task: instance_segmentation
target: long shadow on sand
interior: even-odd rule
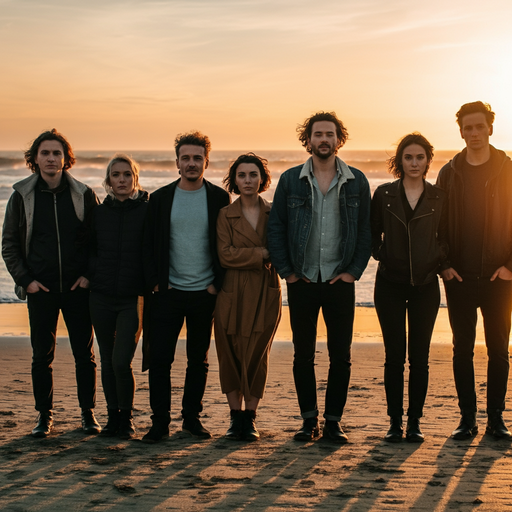
[[[437,456],[435,471],[432,479],[428,481],[423,492],[415,502],[414,508],[428,510],[469,510],[485,502],[479,498],[480,491],[486,479],[498,462],[503,462],[507,459],[505,466],[509,464],[512,453],[510,441],[502,440],[498,441],[489,436],[485,435],[479,438],[462,442],[451,439],[447,439]],[[503,506],[510,505],[510,489],[502,501],[495,493],[496,505],[496,510],[501,510]],[[507,470],[505,477],[510,480]]]

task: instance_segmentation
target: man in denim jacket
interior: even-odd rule
[[[355,304],[354,281],[360,278],[369,260],[371,249],[370,222],[370,191],[368,181],[362,172],[349,166],[335,155],[348,138],[348,132],[335,113],[319,112],[308,119],[298,128],[299,138],[311,156],[306,163],[288,170],[281,177],[276,190],[268,226],[268,243],[271,260],[281,277],[287,281],[288,299],[294,347],[293,373],[303,424],[293,437],[300,441],[309,441],[319,435],[316,381],[314,366],[318,314],[321,307],[327,328],[327,341],[330,363],[325,401],[323,437],[336,443],[346,443],[347,439],[339,424],[347,397],[350,375],[350,357]]]

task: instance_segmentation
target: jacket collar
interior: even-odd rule
[[[13,185],[13,189],[20,193],[21,197],[25,197],[32,192],[33,192],[37,184],[39,177],[39,173],[34,173],[26,178],[18,182]],[[78,181],[67,171],[62,171],[67,180],[69,186],[72,191],[78,194],[84,194],[87,189],[86,185]]]
[[[336,163],[336,167],[338,179],[337,188],[338,196],[339,196],[342,185],[350,179],[354,179],[355,177],[348,165],[337,156],[335,158]],[[313,173],[313,161],[311,156],[304,164],[298,179],[307,178],[310,184],[312,179]]]
[[[405,212],[403,206],[401,196],[401,191],[403,188],[402,180],[396,180],[387,186],[385,193],[390,202],[391,211],[401,219],[405,225],[406,221]],[[424,180],[424,190],[425,196],[421,202],[414,211],[414,217],[431,213],[433,210],[431,201],[438,199],[440,199],[435,186]]]
[[[490,145],[491,159],[493,159],[495,163],[491,169],[491,178],[493,178],[499,174],[503,170],[508,160],[510,163],[510,159],[504,151],[496,149],[494,146]],[[461,152],[455,155],[451,161],[451,166],[456,173],[459,174],[462,172],[462,166],[467,154],[467,148],[464,148]]]
[[[248,222],[243,213],[240,199],[239,198],[226,207],[226,217],[232,219],[232,226],[235,231],[249,240],[257,246],[262,246],[264,244],[260,237]],[[269,214],[271,205],[263,198],[259,195],[260,211],[258,222],[259,225],[262,216],[268,216]]]

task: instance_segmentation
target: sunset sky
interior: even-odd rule
[[[158,1],[96,0],[0,0],[0,149],[21,149],[42,130],[54,127],[66,134],[76,149],[170,149],[176,133],[196,128],[210,135],[214,149],[300,149],[295,132],[296,124],[317,110],[335,110],[350,129],[349,149],[387,149],[408,131],[421,131],[439,150],[463,147],[453,116],[462,103],[480,99],[489,102],[497,114],[492,144],[505,149],[512,149],[512,1],[432,0],[424,3],[407,0],[261,0],[166,0]]]

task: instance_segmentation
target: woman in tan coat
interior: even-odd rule
[[[220,211],[217,223],[218,252],[221,264],[227,270],[222,289],[217,298],[215,313],[215,339],[219,363],[219,372],[222,391],[226,394],[231,411],[231,424],[225,436],[230,439],[254,441],[260,438],[255,425],[256,409],[263,395],[266,382],[270,347],[281,315],[281,294],[279,278],[274,268],[270,264],[266,238],[268,217],[271,205],[258,194],[268,189],[271,180],[266,161],[252,153],[239,156],[231,166],[223,182],[227,190],[240,196],[235,202]],[[241,409],[244,400],[246,410]]]

